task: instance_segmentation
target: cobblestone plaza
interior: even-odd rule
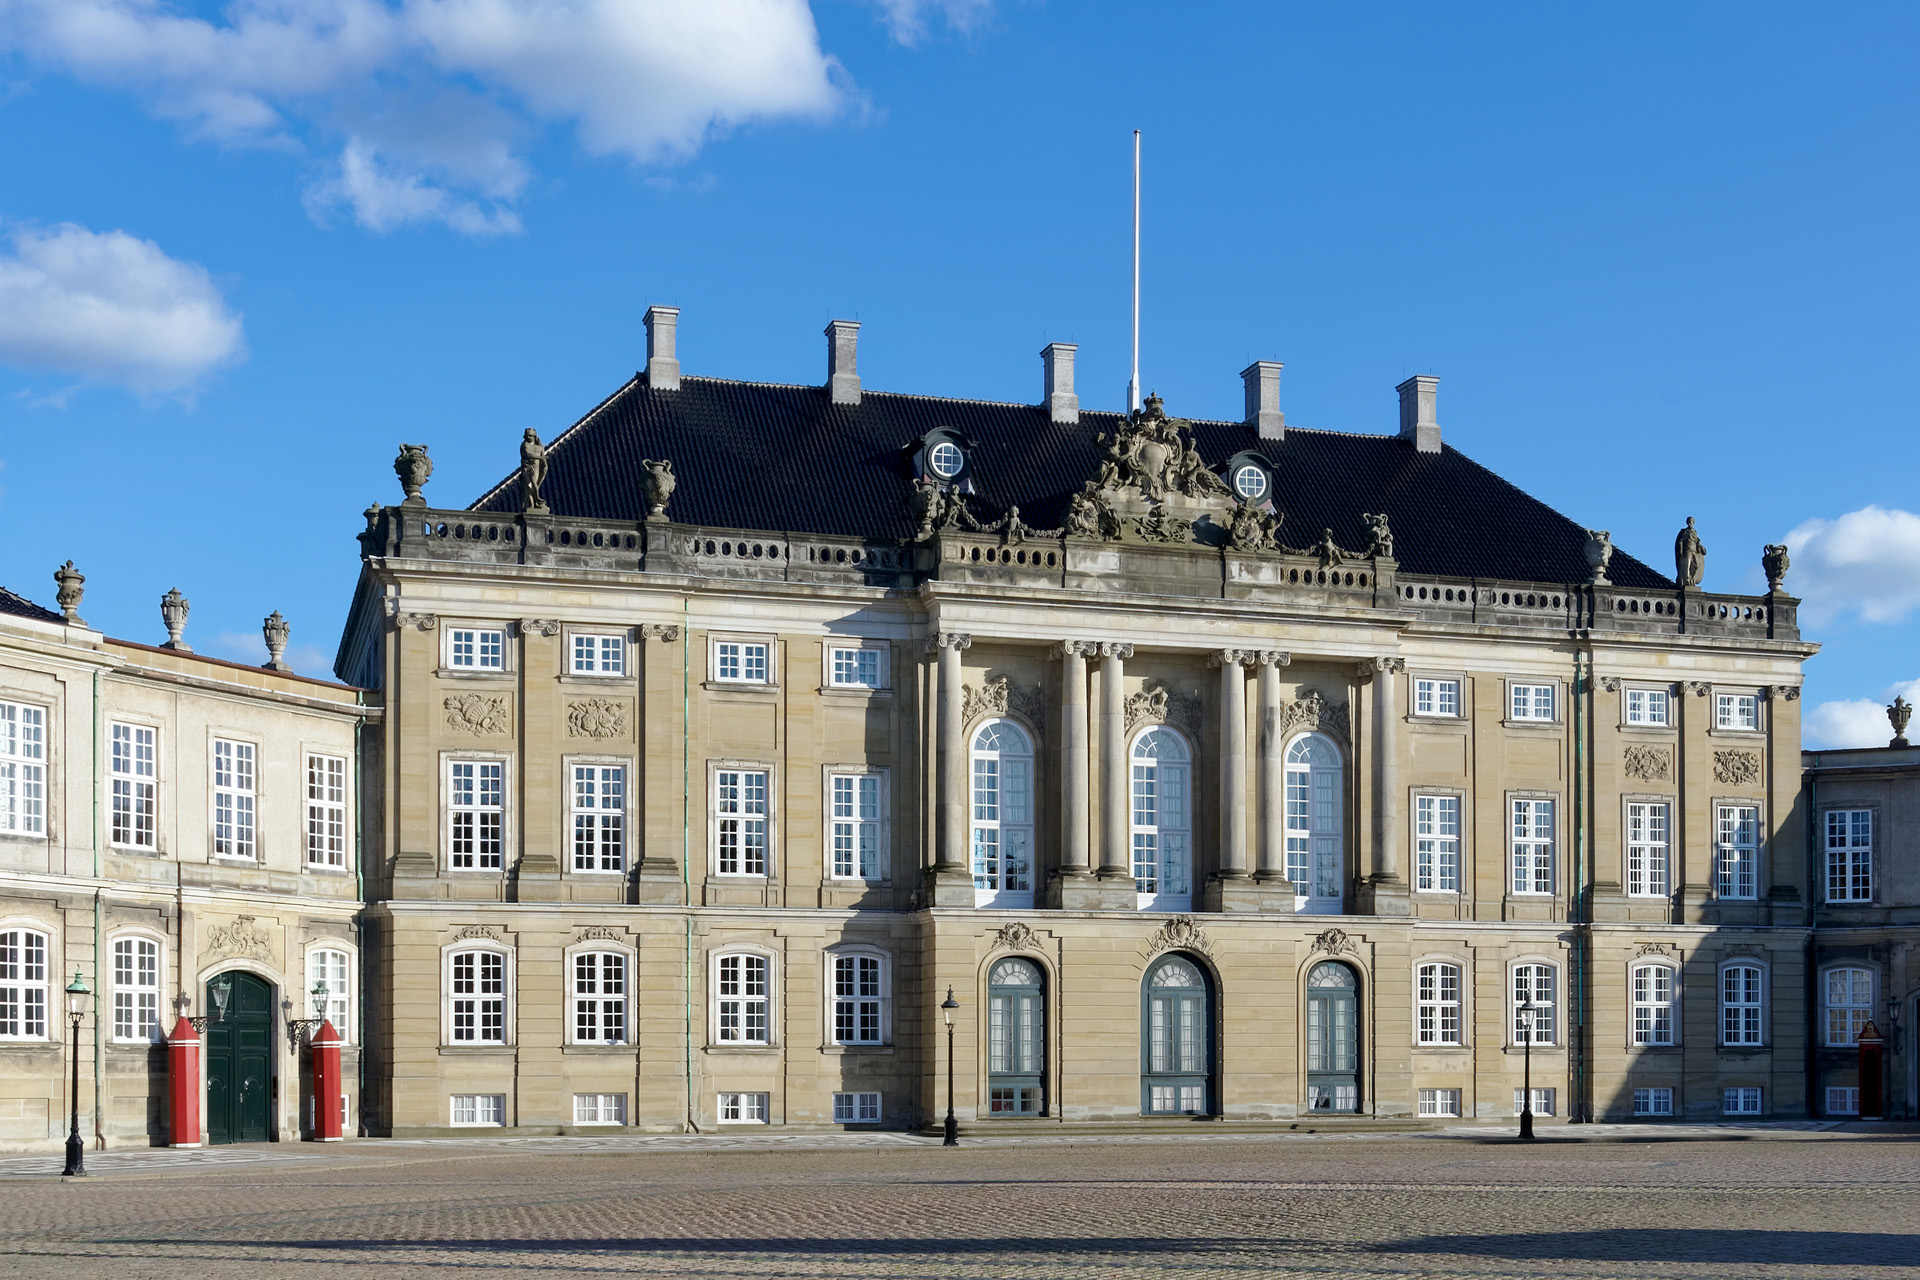
[[[1218,1135],[1203,1142],[1163,1137],[988,1139],[949,1151],[918,1135],[512,1139],[258,1146],[199,1152],[130,1151],[96,1156],[87,1181],[61,1180],[44,1156],[0,1161],[0,1272],[13,1276],[247,1277],[374,1268],[380,1276],[491,1274],[824,1277],[1422,1276],[1865,1277],[1911,1275],[1920,1223],[1912,1134],[1861,1135],[1818,1126],[1660,1131],[1595,1125],[1585,1138],[1520,1146],[1479,1130],[1420,1135]]]

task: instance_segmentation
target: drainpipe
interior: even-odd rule
[[[366,1079],[367,1059],[370,1051],[367,1020],[368,1002],[367,995],[371,922],[367,915],[364,881],[364,860],[366,845],[366,810],[362,785],[365,719],[362,715],[354,724],[354,760],[353,767],[356,831],[354,869],[356,892],[355,928],[358,944],[358,980],[355,992],[356,1019],[360,1037],[356,1061],[356,1136],[366,1137]],[[356,707],[365,708],[364,691],[356,689]]]
[[[100,712],[102,672],[96,666],[93,683],[92,740],[93,813],[92,858],[95,887],[93,910],[93,984],[96,994],[94,1009],[93,1044],[94,1074],[94,1123],[96,1150],[104,1150],[105,1138],[102,1117],[103,1083],[103,1044],[100,1028],[100,997],[106,995],[100,978],[101,960],[102,899],[100,886],[103,874],[100,823],[101,773]]]
[[[690,856],[690,597],[683,595],[682,656],[683,677],[682,744],[683,782],[682,793],[683,843],[681,864],[683,884],[684,936],[683,979],[683,1000],[685,1111],[688,1131],[700,1133],[695,1117],[692,1058],[693,1020],[691,1005],[691,991],[694,962],[693,927],[689,861]]]
[[[1573,724],[1573,768],[1574,840],[1570,911],[1574,923],[1569,997],[1572,1007],[1572,1096],[1568,1110],[1570,1123],[1582,1123],[1590,1119],[1587,1052],[1588,1048],[1587,953],[1591,943],[1590,880],[1587,874],[1586,810],[1587,788],[1585,739],[1588,719],[1585,714],[1586,681],[1583,674],[1581,651],[1574,652],[1572,684]]]
[[[1824,1114],[1824,1099],[1817,1094],[1818,1066],[1815,1060],[1818,1046],[1818,983],[1814,925],[1818,902],[1816,885],[1820,869],[1819,849],[1820,829],[1816,779],[1809,775],[1806,779],[1807,803],[1805,828],[1807,833],[1806,849],[1809,928],[1804,946],[1803,969],[1805,1020],[1805,1092],[1808,1116]],[[1888,1035],[1890,1054],[1898,1052],[1898,1034]],[[1883,1114],[1890,1114],[1886,1104],[1890,1099],[1883,1099]],[[1889,962],[1887,972],[1891,978],[1892,966]]]

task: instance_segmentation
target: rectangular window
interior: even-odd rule
[[[881,776],[876,774],[830,775],[831,833],[831,874],[833,878],[878,881],[884,879],[881,851]]]
[[[1510,707],[1510,719],[1518,721],[1531,721],[1550,722],[1555,720],[1555,699],[1556,687],[1552,684],[1528,684],[1514,683],[1509,685]]]
[[[1826,898],[1828,902],[1870,902],[1872,898],[1871,852],[1872,848],[1872,812],[1868,810],[1830,810],[1825,814]]]
[[[250,859],[256,856],[255,833],[255,749],[253,744],[216,739],[213,744],[213,850],[216,855]]]
[[[769,647],[767,643],[715,642],[715,681],[764,684],[769,682]]]
[[[882,653],[879,649],[835,647],[831,650],[830,687],[876,689],[883,687]]]
[[[1832,1116],[1858,1116],[1860,1103],[1858,1087],[1828,1087],[1825,1092],[1826,1096],[1825,1114]]]
[[[766,1124],[769,1116],[768,1093],[737,1093],[723,1092],[718,1095],[718,1118],[721,1123]]]
[[[449,761],[449,813],[450,865],[456,869],[502,869],[504,841],[504,761]]]
[[[1666,897],[1669,892],[1670,876],[1669,808],[1666,803],[1629,803],[1627,807],[1627,891],[1629,895]]]
[[[1670,724],[1668,691],[1648,689],[1627,689],[1624,694],[1625,700],[1625,723],[1630,726],[1666,727]]]
[[[0,932],[0,1041],[45,1040],[48,1036],[48,942],[45,934],[18,929]]]
[[[883,1042],[883,1021],[882,1016],[883,984],[880,959],[869,956],[835,956],[834,961],[833,1043],[845,1045],[876,1045]]]
[[[571,638],[571,655],[570,672],[575,675],[620,676],[625,674],[626,640],[620,635],[574,633]]]
[[[1716,852],[1718,897],[1734,899],[1754,899],[1757,893],[1758,807],[1743,805],[1716,805]]]
[[[573,870],[580,872],[619,872],[624,870],[625,790],[625,767],[617,765],[576,765],[572,767],[572,802]]]
[[[1415,797],[1416,815],[1417,882],[1420,891],[1455,893],[1459,891],[1459,847],[1461,802],[1459,796],[1422,796]]]
[[[1418,1094],[1418,1115],[1422,1117],[1446,1117],[1457,1118],[1461,1116],[1462,1091],[1458,1089],[1419,1089]]]
[[[625,1044],[627,1039],[627,956],[617,952],[584,952],[573,957],[573,990],[574,1038],[576,1043]]]
[[[1430,963],[1417,966],[1417,1043],[1421,1045],[1459,1045],[1461,1041],[1461,971],[1458,966],[1444,963]]]
[[[1532,1113],[1536,1116],[1550,1117],[1555,1115],[1556,1090],[1551,1088],[1534,1088],[1532,1092]],[[1523,1090],[1514,1089],[1514,1106],[1516,1116],[1522,1110]]]
[[[309,866],[345,869],[347,862],[346,760],[342,757],[309,754],[306,758],[306,859]]]
[[[1643,965],[1634,967],[1631,976],[1631,995],[1633,1014],[1633,1043],[1645,1046],[1671,1046],[1674,1042],[1674,969],[1664,965]]]
[[[454,953],[451,962],[451,1026],[453,1043],[504,1043],[505,955],[487,950]]]
[[[875,1124],[881,1121],[881,1094],[877,1092],[842,1092],[833,1094],[833,1117],[835,1122],[853,1124]]]
[[[1556,1043],[1556,972],[1553,966],[1545,964],[1520,964],[1513,968],[1512,1044],[1526,1045],[1530,1033],[1533,1045],[1550,1045]],[[1525,1006],[1530,999],[1533,1005],[1530,1016]]]
[[[627,1095],[623,1093],[574,1093],[574,1124],[579,1125],[624,1125],[626,1121],[626,1109]]]
[[[1637,1116],[1670,1117],[1674,1114],[1673,1107],[1673,1090],[1669,1087],[1653,1087],[1649,1088],[1635,1088],[1633,1098],[1633,1114]]]
[[[152,1042],[159,1032],[159,944],[146,939],[122,938],[113,942],[113,1035],[116,1040]]]
[[[721,876],[768,876],[768,775],[766,771],[718,770],[715,774],[714,809],[716,828],[717,871]]]
[[[1511,802],[1512,829],[1511,876],[1512,892],[1517,895],[1550,894],[1554,891],[1555,855],[1554,801],[1545,799],[1516,799]]]
[[[458,1127],[479,1126],[504,1126],[504,1094],[456,1094],[451,1096],[451,1124]]]
[[[1756,1047],[1763,1045],[1763,974],[1758,966],[1732,965],[1722,971],[1722,1044],[1729,1046]]]
[[[157,848],[156,826],[157,816],[156,738],[154,728],[115,723],[110,726],[110,767],[111,789],[110,837],[112,844],[151,850]]]
[[[717,1036],[720,1042],[726,1044],[767,1045],[769,1041],[768,960],[760,956],[735,954],[719,956],[716,1001]]]
[[[1460,713],[1460,682],[1456,679],[1415,678],[1414,683],[1414,713],[1421,716],[1458,717]]]
[[[46,830],[45,805],[45,709],[38,707],[0,701],[0,832],[29,835],[44,835]]]
[[[1762,1089],[1755,1087],[1740,1087],[1723,1089],[1723,1115],[1762,1115]]]
[[[1757,694],[1742,694],[1716,693],[1715,698],[1715,728],[1723,730],[1758,731],[1758,710],[1759,700]]]
[[[453,628],[448,631],[448,665],[450,669],[462,671],[504,671],[504,631],[496,629]]]
[[[324,987],[326,992],[322,1007],[311,1011],[312,1015],[326,1019],[343,1040],[350,1039],[349,1013],[351,1006],[349,975],[349,957],[346,952],[332,949],[310,951],[308,958],[308,991],[317,985]]]
[[[1854,1047],[1871,1014],[1873,984],[1871,971],[1863,968],[1835,968],[1825,971],[1824,979],[1825,1030],[1822,1038],[1825,1045],[1831,1047]]]

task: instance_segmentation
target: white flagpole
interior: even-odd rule
[[[1134,135],[1132,296],[1132,368],[1128,391],[1128,403],[1129,413],[1140,408],[1139,351],[1140,305],[1140,158],[1141,132],[1136,128]]]

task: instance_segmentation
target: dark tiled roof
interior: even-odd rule
[[[0,587],[0,614],[24,617],[42,621],[58,623],[64,621],[63,615],[46,609],[4,587]]]
[[[763,531],[893,539],[910,536],[908,446],[938,426],[971,436],[975,514],[988,519],[1015,503],[1029,527],[1058,527],[1071,495],[1099,470],[1098,434],[1115,432],[1122,415],[1083,411],[1076,426],[1055,426],[1042,407],[866,391],[859,406],[833,405],[823,387],[751,383],[688,377],[678,391],[655,391],[637,377],[551,443],[544,497],[557,515],[638,521],[644,515],[640,484],[642,459],[671,458],[677,482],[668,513],[675,522]],[[1554,583],[1586,581],[1585,530],[1452,448],[1425,455],[1397,437],[1288,428],[1282,441],[1263,441],[1244,424],[1194,421],[1196,443],[1205,460],[1216,466],[1242,450],[1258,450],[1274,463],[1284,542],[1308,546],[1328,527],[1345,548],[1368,546],[1365,512],[1387,512],[1402,572]],[[1650,590],[1674,586],[1667,577],[1617,551],[1609,569],[1616,585]],[[521,506],[514,474],[474,503],[473,510],[512,514]]]

